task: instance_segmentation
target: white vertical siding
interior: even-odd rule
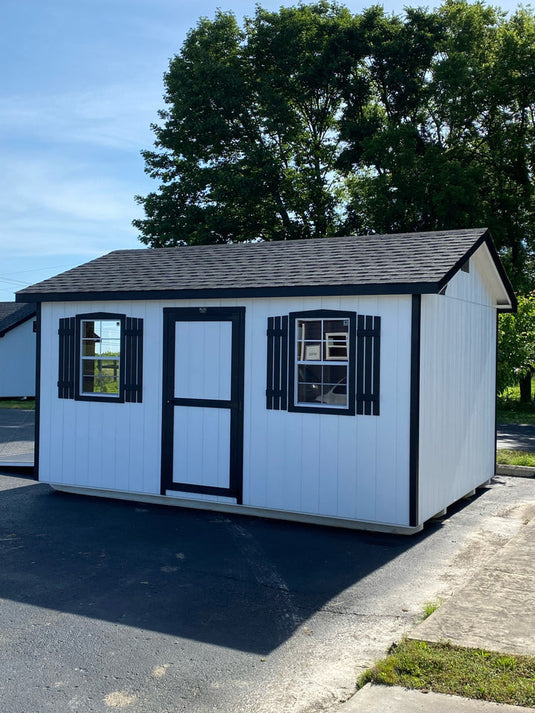
[[[445,295],[422,295],[420,406],[419,517],[421,523],[494,475],[496,332],[496,312],[491,295],[482,276],[482,257],[478,252],[470,261],[470,273],[458,272],[448,286]]]
[[[394,524],[408,524],[409,490],[409,383],[410,361],[410,297],[365,297],[361,298],[323,298],[258,300],[247,304],[246,322],[248,339],[246,345],[245,406],[246,438],[244,458],[244,503],[267,508]],[[381,374],[381,416],[352,416],[328,414],[292,413],[265,409],[265,386],[266,354],[265,333],[267,318],[307,309],[341,309],[382,316]]]
[[[69,303],[44,303],[42,307],[41,423],[40,478],[48,482],[151,494],[160,493],[163,307],[245,306],[244,443],[244,505],[293,512],[353,519],[401,526],[408,525],[409,512],[410,296],[374,297],[276,298],[272,299]],[[267,318],[299,310],[340,309],[381,316],[381,412],[379,416],[297,413],[266,409]],[[68,400],[57,398],[58,346],[58,318],[99,311],[121,313],[144,320],[144,370],[143,403],[114,404]],[[198,500],[219,498],[204,496]]]
[[[20,397],[35,396],[36,343],[36,336],[33,330],[34,319],[30,319],[6,333],[0,340],[0,397]]]
[[[155,494],[160,492],[159,475],[161,448],[161,351],[162,347],[161,310],[154,310],[149,303],[131,302],[42,303],[41,393],[39,475],[46,482]],[[101,311],[120,313],[144,319],[145,341],[143,403],[104,403],[59,399],[57,393],[58,363],[58,322],[61,317]]]

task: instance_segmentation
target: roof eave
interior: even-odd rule
[[[53,302],[131,300],[160,300],[246,298],[316,296],[423,294],[439,293],[441,283],[433,282],[420,282],[418,283],[382,283],[350,285],[316,285],[233,288],[190,289],[180,290],[108,291],[84,292],[20,292],[16,294],[16,302]]]

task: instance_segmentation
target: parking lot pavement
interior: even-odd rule
[[[436,596],[447,597],[464,583],[469,574],[523,527],[526,502],[535,501],[535,480],[497,477],[493,486],[450,510],[447,516],[413,537],[367,533],[71,495],[59,493],[28,478],[0,475],[0,671],[0,709],[7,712],[101,713],[117,707],[132,713],[206,713],[215,711],[239,713],[299,713],[326,710],[353,694],[357,671],[368,666],[419,617],[423,604]]]
[[[34,462],[35,414],[35,410],[12,409],[0,407],[0,466],[15,465],[31,466]]]
[[[528,424],[498,424],[497,431],[498,435],[497,444],[498,449],[507,449],[531,451],[535,451],[535,426]]]

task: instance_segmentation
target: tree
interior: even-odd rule
[[[354,22],[348,10],[323,2],[270,12],[259,9],[242,31],[231,13],[218,12],[214,20],[202,19],[188,35],[180,53],[172,60],[165,78],[167,109],[159,113],[164,124],[153,127],[157,137],[156,150],[143,152],[149,174],[162,182],[158,191],[137,200],[144,205],[147,219],[134,221],[142,234],[141,241],[154,246],[251,240],[273,240],[323,236],[339,232],[341,224],[343,182],[335,167],[340,150],[336,119],[342,108],[344,89],[352,79],[353,57],[345,51],[350,43],[355,55]]]
[[[502,393],[507,387],[520,383],[521,389],[521,401],[527,402],[531,401],[531,379],[535,369],[535,293],[530,295],[519,297],[517,314],[505,313],[499,316],[498,341],[498,393]]]
[[[483,225],[490,227],[517,289],[533,289],[533,260],[535,252],[535,188],[533,180],[535,161],[535,18],[529,11],[519,10],[508,20],[503,13],[479,3],[449,0],[432,14],[408,9],[404,23],[398,18],[379,15],[370,32],[371,51],[369,65],[374,123],[370,131],[369,112],[365,117],[348,109],[342,127],[349,144],[342,158],[354,172],[352,205],[355,230],[428,230]]]
[[[535,288],[535,19],[532,10],[517,10],[511,17],[478,1],[447,0],[435,11],[407,8],[403,16],[387,15],[377,6],[354,16],[342,6],[322,0],[270,12],[260,9],[240,27],[233,14],[218,12],[213,20],[201,19],[186,39],[165,76],[165,109],[161,111],[154,150],[143,152],[147,172],[161,183],[157,190],[137,199],[144,206],[146,218],[134,221],[144,243],[154,246],[251,240],[277,240],[357,233],[409,231],[489,226],[517,290],[526,293]]]

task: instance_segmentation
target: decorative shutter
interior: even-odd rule
[[[357,315],[357,342],[356,349],[357,353],[356,374],[356,414],[379,415],[380,391],[380,334],[381,318],[362,315]]]
[[[268,317],[267,340],[267,374],[266,409],[287,410],[288,390],[288,316]]]
[[[125,401],[138,403],[142,402],[143,349],[143,319],[131,318],[127,317],[125,321],[124,356],[124,387]]]
[[[58,331],[59,337],[59,360],[58,383],[58,398],[74,399],[75,391],[75,317],[60,318]]]

